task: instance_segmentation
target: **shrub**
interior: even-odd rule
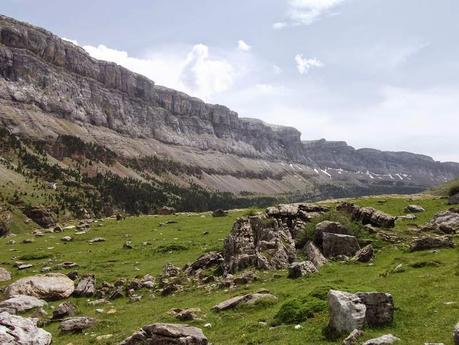
[[[333,287],[326,285],[324,286],[319,286],[315,288],[311,291],[309,295],[318,299],[324,301],[328,299],[328,292],[333,289]]]
[[[459,181],[458,183],[449,188],[448,194],[449,196],[453,196],[457,194],[459,194]]]
[[[327,308],[327,303],[321,300],[314,298],[303,300],[295,299],[285,302],[280,308],[278,312],[274,317],[274,324],[297,324],[305,321],[310,318],[313,318],[315,313],[321,312]]]
[[[156,252],[161,253],[175,252],[180,251],[184,251],[190,249],[186,246],[177,244],[174,244],[170,245],[163,245],[159,246],[156,250]]]

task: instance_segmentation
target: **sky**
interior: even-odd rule
[[[115,62],[152,79],[155,83],[180,90],[211,103],[223,104],[238,112],[240,117],[255,117],[269,123],[292,126],[301,131],[303,140],[321,139],[342,140],[357,148],[370,147],[384,150],[423,153],[442,161],[459,161],[459,19],[459,0],[192,0],[77,0],[1,0],[0,13],[40,26],[83,47],[96,58]]]

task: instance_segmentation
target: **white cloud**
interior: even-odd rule
[[[288,7],[285,21],[281,22],[274,23],[273,26],[274,29],[281,29],[287,26],[309,25],[326,14],[332,9],[340,4],[346,0],[288,0]]]
[[[238,48],[240,51],[244,51],[246,52],[251,50],[251,46],[246,43],[245,41],[241,40],[239,40],[238,43]]]
[[[319,60],[315,58],[308,58],[310,59],[305,58],[302,54],[298,54],[294,57],[297,66],[298,72],[301,74],[307,74],[311,68],[319,68],[324,66],[324,64]]]
[[[114,62],[127,68],[137,73],[144,75],[159,84],[189,93],[194,96],[209,100],[213,95],[227,90],[233,85],[236,75],[233,65],[229,62],[222,58],[216,57],[212,57],[207,46],[203,44],[196,44],[188,53],[175,51],[168,53],[160,53],[150,54],[141,58],[131,57],[127,52],[109,48],[103,45],[82,47],[92,56],[98,59]]]

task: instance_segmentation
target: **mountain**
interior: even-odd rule
[[[45,30],[4,16],[0,16],[0,125],[8,134],[19,140],[26,151],[35,154],[38,146],[42,158],[62,169],[74,170],[86,178],[104,177],[129,179],[156,186],[165,184],[186,190],[189,186],[211,193],[231,192],[235,197],[249,197],[271,196],[297,199],[396,192],[403,193],[415,192],[459,176],[459,164],[435,162],[431,157],[404,152],[385,152],[372,149],[355,149],[344,142],[330,142],[325,140],[301,141],[301,133],[294,128],[267,124],[259,120],[239,117],[237,113],[224,106],[209,104],[180,92],[156,84],[150,80],[113,63],[93,59],[81,48]],[[18,155],[13,159],[9,153],[14,165],[18,163]],[[50,183],[53,178],[43,178]]]

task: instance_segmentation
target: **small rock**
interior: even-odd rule
[[[425,212],[425,209],[422,207],[418,205],[409,205],[405,207],[405,212],[408,213],[420,213]]]
[[[101,237],[97,237],[95,238],[94,238],[90,240],[89,241],[90,244],[104,242],[106,241],[105,238]]]
[[[96,292],[96,280],[95,275],[91,274],[89,275],[84,275],[79,282],[76,287],[74,291],[74,295],[76,296],[85,297],[89,297],[93,296]]]
[[[342,344],[345,345],[355,345],[360,337],[363,335],[363,331],[362,331],[358,329],[354,329],[343,341]]]
[[[457,345],[459,345],[459,323],[457,323],[454,330],[453,335],[454,344]]]
[[[242,305],[253,305],[259,303],[265,302],[272,303],[277,303],[277,297],[271,294],[267,293],[253,293],[255,294],[250,294],[234,297],[230,299],[220,303],[216,305],[212,308],[213,311],[218,312],[225,310],[232,309]]]
[[[69,302],[64,302],[59,305],[53,312],[52,319],[54,320],[58,320],[73,316],[77,313],[77,308],[73,303]]]
[[[181,344],[198,345],[208,345],[208,341],[207,339],[199,328],[193,327],[187,325],[173,324],[158,323],[150,325],[144,326],[141,330],[136,332],[130,337],[123,341],[120,345],[164,344],[165,345]]]
[[[59,328],[61,332],[66,333],[78,333],[95,325],[96,324],[96,320],[92,318],[86,317],[71,317],[73,318],[68,318],[63,320],[60,324]]]
[[[400,339],[396,337],[391,334],[387,334],[389,335],[384,335],[378,338],[372,339],[367,341],[362,345],[390,345],[398,341],[400,341]]]
[[[11,274],[5,269],[0,267],[0,282],[2,282],[11,280]]]
[[[301,262],[295,262],[291,264],[288,270],[288,278],[292,279],[296,279],[305,276],[318,272],[317,268],[314,265],[311,261],[305,261]]]
[[[374,250],[372,245],[370,244],[359,250],[353,258],[354,261],[364,262],[365,263],[370,262],[374,255]]]
[[[123,245],[123,248],[126,249],[133,249],[132,241],[125,241]]]
[[[65,236],[61,238],[61,241],[66,242],[70,242],[74,239],[70,236]]]

